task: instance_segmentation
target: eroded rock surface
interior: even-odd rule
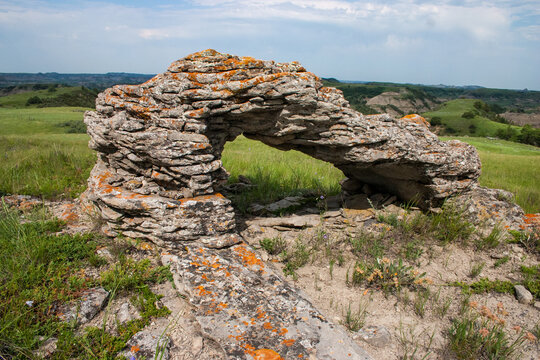
[[[415,200],[427,207],[439,204],[444,198],[463,191],[475,184],[480,173],[480,161],[473,147],[458,141],[440,142],[420,117],[393,118],[387,115],[363,115],[351,109],[339,90],[322,86],[320,79],[296,63],[278,63],[219,53],[213,50],[206,50],[186,57],[173,63],[167,71],[140,85],[134,86],[115,86],[100,94],[96,103],[96,111],[85,113],[85,119],[91,139],[90,147],[98,151],[98,161],[91,174],[86,198],[98,208],[112,235],[121,232],[128,236],[146,238],[158,243],[178,244],[178,242],[199,239],[211,247],[229,246],[240,240],[230,234],[235,227],[233,210],[228,199],[219,194],[219,188],[228,178],[220,160],[224,144],[241,134],[282,150],[295,149],[335,165],[352,180],[395,195],[404,200]]]

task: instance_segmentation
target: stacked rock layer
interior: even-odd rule
[[[383,115],[363,115],[352,109],[339,90],[322,86],[322,81],[297,63],[279,63],[219,53],[213,50],[206,50],[186,57],[173,63],[167,71],[140,85],[132,86],[116,86],[101,93],[96,101],[96,110],[84,114],[91,140],[90,147],[98,152],[98,160],[90,176],[87,197],[98,209],[108,226],[108,231],[170,244],[197,239],[211,247],[221,247],[237,242],[235,235],[231,235],[235,227],[234,213],[229,200],[217,192],[228,177],[220,159],[225,144],[241,134],[282,150],[294,149],[330,163],[342,170],[351,181],[368,184],[406,200],[414,200],[426,207],[438,205],[443,199],[474,186],[480,174],[480,162],[476,151],[473,147],[458,141],[441,142],[428,128],[422,118],[412,116],[396,119]]]

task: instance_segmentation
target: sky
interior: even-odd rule
[[[423,84],[472,85],[500,88],[540,90],[540,0],[433,0],[383,0],[377,1],[349,0],[123,0],[86,1],[80,0],[24,0],[8,1],[0,0],[0,72],[39,72],[84,73],[129,72],[152,74],[164,72],[170,63],[191,53],[210,48],[226,53],[282,62],[298,61],[308,70],[319,76],[354,81],[381,81]]]

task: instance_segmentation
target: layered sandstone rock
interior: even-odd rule
[[[282,150],[295,149],[335,165],[353,182],[364,183],[405,200],[415,200],[425,207],[437,205],[445,198],[464,191],[476,184],[480,171],[480,161],[473,147],[458,141],[440,142],[424,122],[414,117],[395,119],[385,115],[364,116],[351,108],[338,89],[323,87],[320,79],[295,62],[284,64],[219,53],[213,50],[206,50],[186,57],[173,63],[167,71],[138,86],[114,86],[98,96],[95,112],[86,112],[85,119],[91,139],[90,147],[98,152],[98,161],[91,174],[87,196],[98,208],[112,234],[120,231],[127,235],[172,244],[188,240],[200,239],[212,248],[234,244],[238,239],[230,234],[235,227],[233,210],[228,200],[217,192],[228,176],[220,160],[224,144],[241,134]]]

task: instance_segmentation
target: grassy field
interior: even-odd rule
[[[73,125],[81,125],[85,108],[77,107],[23,108],[11,108],[4,106],[0,109],[0,194],[15,193],[49,197],[76,197],[84,190],[89,172],[95,161],[95,155],[87,146],[88,138],[87,134],[72,134]],[[255,189],[235,196],[233,200],[241,210],[251,202],[267,203],[289,195],[311,193],[318,195],[330,195],[339,192],[339,181],[345,176],[331,165],[295,151],[283,152],[240,136],[233,142],[226,144],[222,159],[225,167],[231,174],[231,181],[235,181],[239,175],[245,175],[258,185]],[[483,164],[482,185],[506,189],[516,194],[517,202],[528,212],[540,212],[540,188],[537,175],[540,171],[540,151],[535,147],[509,142],[466,137],[461,139],[478,147]],[[453,116],[473,106],[469,100],[459,100],[453,104]],[[507,126],[487,120],[486,126]],[[28,96],[34,93],[24,93],[15,96]]]
[[[61,124],[78,121],[82,122],[84,111],[90,109],[77,107],[52,107],[50,108],[0,108],[0,123],[2,127],[0,130],[0,135],[19,135],[42,134],[66,133],[65,129],[61,129]]]
[[[498,188],[507,190],[515,194],[517,203],[528,213],[535,213],[540,212],[540,179],[538,174],[540,174],[540,149],[536,147],[502,140],[493,140],[482,138],[457,137],[457,139],[469,143],[477,148],[482,162],[482,174],[480,178],[481,185],[492,188]],[[446,140],[451,138],[442,138]]]
[[[477,100],[471,99],[459,99],[446,102],[441,108],[436,111],[432,111],[422,114],[429,119],[436,117],[440,117],[442,122],[447,128],[451,128],[459,135],[471,134],[471,136],[483,137],[488,136],[494,136],[499,129],[505,130],[508,125],[496,122],[484,117],[478,115],[471,119],[463,118],[462,114],[468,111],[475,111],[474,104]],[[474,133],[471,133],[471,125],[474,125]],[[522,128],[514,126],[517,132]]]

